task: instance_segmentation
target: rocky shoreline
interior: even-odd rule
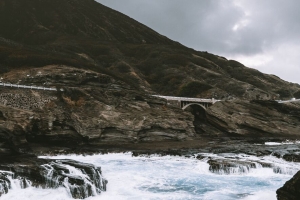
[[[8,192],[11,178],[18,178],[22,188],[30,186],[38,186],[44,188],[55,188],[62,186],[68,189],[73,198],[84,198],[98,194],[106,190],[107,181],[102,176],[101,168],[91,165],[69,160],[58,160],[40,159],[36,156],[47,155],[51,155],[80,154],[85,155],[126,152],[131,151],[133,156],[145,156],[154,154],[163,155],[183,156],[188,157],[199,155],[195,158],[201,160],[205,159],[210,166],[209,170],[213,173],[221,174],[234,173],[244,173],[253,168],[261,167],[266,168],[273,168],[274,173],[292,173],[294,172],[280,171],[281,169],[267,162],[254,160],[246,161],[240,160],[236,155],[258,156],[259,157],[272,155],[290,162],[299,162],[300,156],[298,153],[300,149],[300,144],[294,140],[287,141],[283,138],[261,138],[254,140],[250,138],[232,138],[228,137],[220,138],[203,137],[202,139],[196,140],[179,142],[173,141],[155,142],[148,142],[136,144],[108,144],[69,146],[45,146],[38,144],[33,145],[30,154],[26,153],[21,154],[1,155],[0,174],[0,196]],[[297,173],[293,179],[285,184],[285,186],[277,191],[278,199],[297,199],[298,195],[297,191],[299,179],[299,173]],[[84,175],[74,174],[70,173],[70,167],[78,170],[89,176],[88,181],[84,181]],[[209,153],[220,155],[227,155],[220,158],[216,157],[204,156]],[[276,145],[265,145],[265,142],[272,142]]]
[[[93,165],[74,161],[72,160],[56,160],[42,159],[35,157],[34,155],[22,155],[12,156],[1,159],[0,170],[0,196],[6,194],[11,189],[12,181],[16,180],[16,181],[22,189],[30,187],[50,188],[55,189],[59,187],[64,187],[71,196],[76,199],[82,199],[99,194],[106,191],[107,180],[103,178],[101,168]]]

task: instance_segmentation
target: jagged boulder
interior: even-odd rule
[[[280,200],[299,200],[300,198],[300,171],[296,173],[293,178],[286,182],[283,187],[279,188],[276,193],[277,193],[277,199]]]
[[[11,180],[15,179],[19,183],[21,188],[33,187],[52,188],[65,187],[69,194],[76,199],[83,199],[91,196],[95,196],[105,191],[106,191],[106,186],[108,182],[102,175],[101,168],[91,164],[87,164],[71,160],[52,160],[31,158],[31,159],[22,160],[22,166],[16,163],[12,164],[6,164],[0,165],[0,168],[6,171],[0,171],[0,196],[7,193],[10,188],[11,190]]]
[[[230,174],[241,173],[245,173],[249,172],[251,168],[256,168],[256,167],[255,163],[243,161],[235,161],[222,159],[219,159],[215,160],[209,160],[208,163],[210,165],[209,170],[214,173],[221,174]]]
[[[8,178],[9,175],[10,177],[11,173],[3,171],[0,171],[0,197],[4,194],[6,194],[11,187],[11,183],[9,179]]]
[[[94,196],[101,193],[102,191],[106,191],[107,180],[103,178],[101,173],[101,168],[93,165],[89,164],[82,163],[70,160],[57,160],[51,162],[47,164],[42,165],[40,173],[44,176],[45,182],[42,186],[46,188],[56,188],[62,186],[66,188],[73,198],[79,199],[86,198],[90,196]]]

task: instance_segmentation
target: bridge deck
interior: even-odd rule
[[[212,103],[213,105],[216,101],[217,102],[221,100],[209,99],[194,98],[182,97],[166,96],[155,95],[151,95],[153,96],[166,99],[167,100],[179,101],[194,102]]]
[[[280,103],[286,103],[295,102],[299,102],[300,100],[300,99],[294,99],[292,100],[283,100],[285,101],[279,100],[276,102]]]

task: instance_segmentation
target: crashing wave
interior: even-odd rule
[[[76,199],[83,199],[91,196],[95,196],[106,190],[107,180],[103,178],[101,168],[93,165],[79,162],[71,160],[56,160],[40,166],[38,176],[36,174],[33,176],[28,172],[27,177],[23,177],[19,176],[12,172],[6,171],[0,171],[0,196],[7,193],[12,187],[12,182],[17,183],[20,188],[24,189],[32,186],[46,188],[52,188],[65,187],[69,195]]]
[[[206,155],[205,154],[201,156],[201,159],[209,164],[209,171],[216,174],[225,175],[229,175],[233,174],[233,175],[253,173],[259,171],[259,170],[263,171],[265,169],[271,169],[275,174],[279,174],[294,175],[299,169],[299,163],[295,163],[287,162],[280,158],[277,158],[273,156],[267,156],[259,158],[260,157],[254,157],[242,155],[236,155],[233,159],[229,156],[219,155],[214,154]]]

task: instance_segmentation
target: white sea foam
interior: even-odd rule
[[[195,200],[200,199],[212,200],[219,199],[225,200],[238,199],[243,199],[247,200],[258,199],[269,200],[276,199],[276,190],[280,187],[296,173],[300,168],[299,164],[295,163],[290,163],[272,156],[258,157],[241,154],[223,154],[219,155],[211,154],[201,154],[201,155],[217,159],[229,159],[242,161],[246,161],[270,163],[275,167],[282,169],[282,173],[275,173],[273,168],[266,168],[260,167],[254,168],[243,174],[222,175],[211,173],[206,159],[198,160],[195,158],[189,158],[174,156],[163,156],[155,155],[144,157],[132,157],[131,153],[119,154],[94,155],[90,156],[74,155],[65,155],[50,157],[46,158],[59,159],[71,159],[96,165],[101,166],[104,177],[108,180],[107,191],[102,193],[98,196],[89,197],[88,200],[110,200],[126,199],[135,200],[166,199],[191,199]],[[21,199],[30,199],[35,200],[39,199],[48,200],[67,200],[71,198],[64,188],[55,189],[42,189],[30,187],[26,189],[16,188],[10,190],[8,194],[4,195],[0,199],[12,199],[16,200]]]
[[[273,200],[274,198],[274,200],[278,199],[276,197],[276,193],[273,191],[269,190],[266,190],[262,191],[256,192],[250,195],[243,199],[244,200]]]
[[[278,145],[282,145],[282,143],[276,142],[265,142],[265,145],[274,146]]]
[[[300,141],[296,140],[292,141],[288,140],[281,142],[265,142],[265,145],[274,146],[280,145],[295,144],[300,144]]]

